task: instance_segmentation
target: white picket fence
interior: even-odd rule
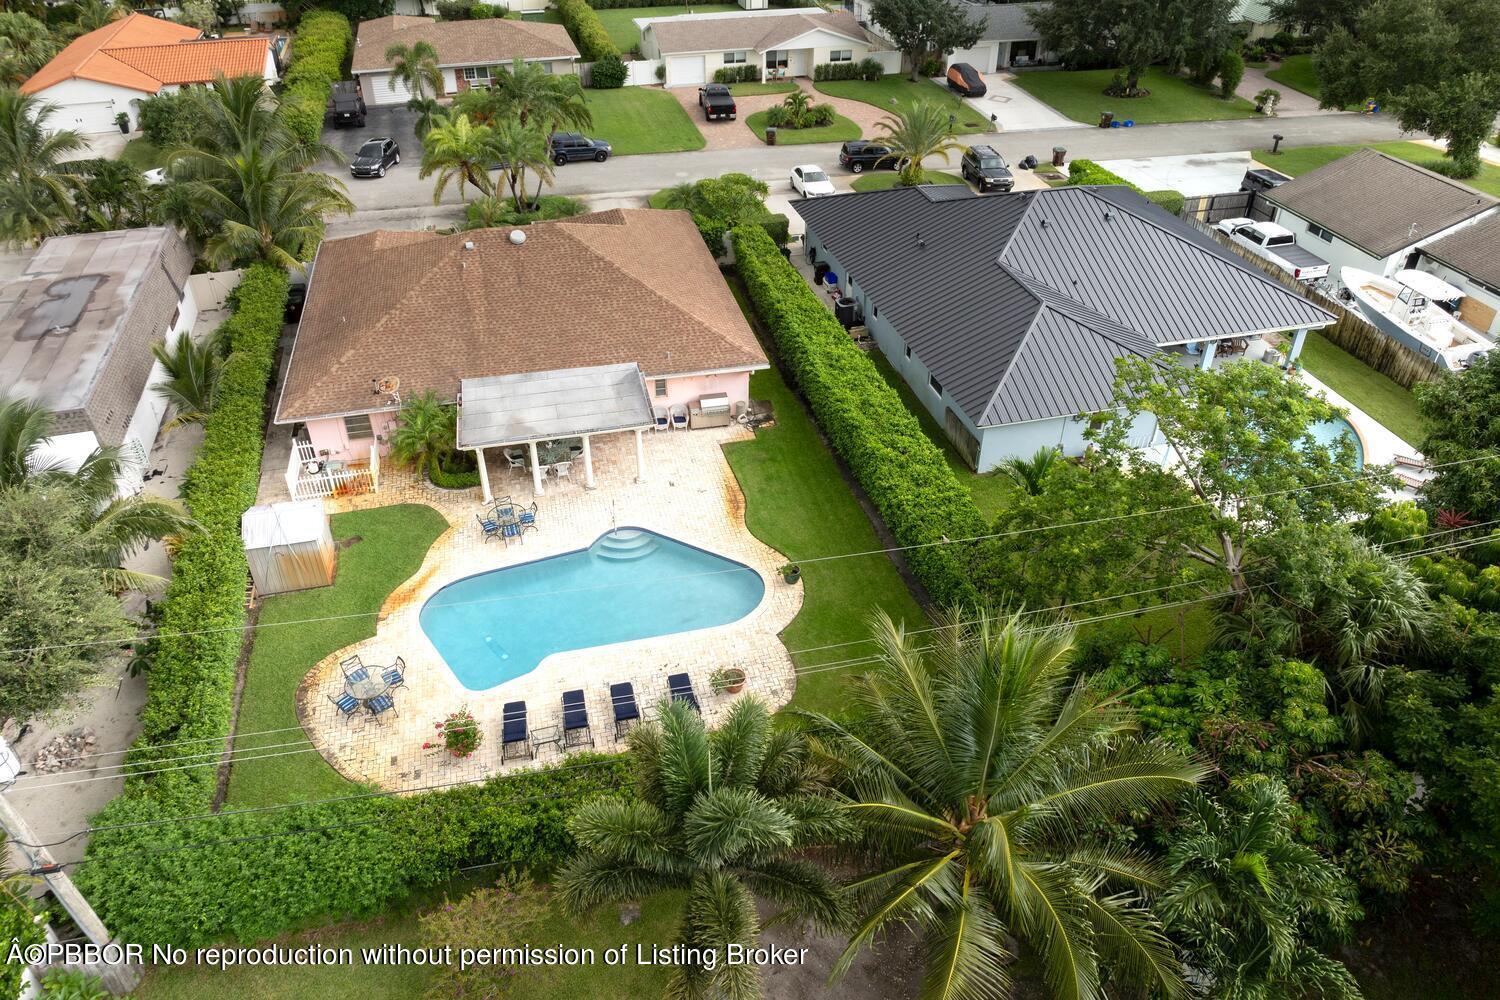
[[[330,468],[334,463],[319,457],[310,442],[298,439],[293,442],[285,475],[289,495],[295,500],[315,499],[333,495],[377,492],[379,483],[379,455],[378,442],[372,443],[368,465],[361,464],[337,463],[338,468]]]

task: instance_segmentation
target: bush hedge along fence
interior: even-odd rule
[[[756,311],[775,339],[781,360],[808,402],[823,431],[880,514],[899,546],[923,546],[905,552],[908,565],[934,601],[941,605],[973,605],[980,598],[966,568],[969,546],[937,544],[942,538],[961,539],[984,534],[987,525],[968,491],[958,482],[939,448],[930,440],[897,394],[759,225],[741,225],[732,231],[736,262]]]
[[[566,28],[578,47],[582,60],[586,62],[593,62],[611,55],[618,56],[619,52],[595,11],[586,0],[558,0],[556,5]]]
[[[281,103],[281,115],[303,143],[310,145],[319,141],[332,84],[342,78],[353,37],[348,18],[334,11],[320,10],[309,13],[302,18],[292,45],[291,64],[285,75]]]

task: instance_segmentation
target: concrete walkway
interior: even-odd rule
[[[1246,66],[1242,80],[1236,90],[1237,96],[1254,103],[1256,94],[1267,88],[1277,89],[1282,94],[1276,108],[1276,117],[1288,118],[1343,112],[1331,112],[1319,108],[1317,99],[1268,78],[1265,70]]]

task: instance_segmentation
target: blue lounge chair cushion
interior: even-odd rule
[[[668,676],[669,690],[672,700],[686,702],[696,709],[700,707],[689,678],[685,672]]]
[[[335,700],[335,705],[340,712],[346,714],[351,714],[359,709],[359,704],[353,696],[346,692],[339,695]]]
[[[372,714],[377,715],[394,708],[394,701],[389,695],[380,695],[370,699],[367,703],[368,707]]]
[[[503,715],[502,743],[508,743],[523,741],[527,739],[527,712],[525,702],[513,702],[504,704]]]
[[[562,696],[564,729],[566,731],[590,727],[582,689],[564,692]]]
[[[385,670],[382,675],[382,679],[389,685],[396,685],[403,682],[403,678],[401,673],[396,667],[390,667]]]
[[[368,671],[365,667],[361,666],[357,669],[349,672],[346,676],[347,681],[354,683],[362,682],[368,678]]]
[[[633,692],[633,685],[628,682],[609,685],[616,723],[640,718],[640,714]]]

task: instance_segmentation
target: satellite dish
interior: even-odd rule
[[[388,376],[378,380],[377,387],[378,393],[388,395],[395,394],[399,389],[400,382],[398,377],[394,376]]]

